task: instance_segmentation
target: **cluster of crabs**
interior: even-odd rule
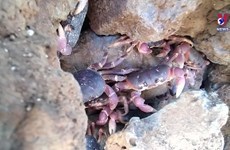
[[[155,88],[163,84],[168,83],[168,87],[171,95],[176,98],[178,98],[184,89],[186,82],[194,85],[196,73],[200,68],[191,58],[190,51],[193,46],[193,42],[189,39],[181,36],[171,36],[167,39],[156,42],[147,43],[139,41],[135,41],[126,36],[121,36],[116,42],[110,45],[110,47],[115,47],[123,45],[130,45],[125,52],[114,61],[108,61],[108,53],[105,53],[102,59],[98,62],[90,65],[88,68],[74,72],[73,75],[80,85],[83,96],[83,102],[86,107],[86,111],[88,115],[98,112],[97,119],[89,121],[88,134],[94,134],[95,126],[99,127],[99,137],[105,132],[101,129],[105,126],[108,125],[109,134],[116,132],[116,123],[127,123],[126,115],[129,113],[131,107],[135,106],[139,111],[146,113],[154,112],[157,110],[145,103],[145,99],[141,95],[143,91]],[[156,48],[160,48],[160,52],[155,56],[162,60],[156,65],[145,69],[139,68],[117,68],[129,55],[134,50],[138,50],[141,54],[148,55],[153,55],[152,51]],[[71,49],[66,42],[64,30],[60,25],[59,30],[59,52],[65,55],[70,53]]]

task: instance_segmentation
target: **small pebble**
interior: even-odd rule
[[[16,70],[16,66],[11,66],[11,71],[15,71]]]
[[[26,111],[31,111],[32,107],[33,106],[29,105],[26,107]]]
[[[4,48],[4,50],[7,54],[8,53],[8,49]]]
[[[23,56],[24,57],[32,57],[34,55],[31,53],[26,53],[28,54],[24,53]]]
[[[35,99],[39,102],[40,100],[41,102],[41,98],[40,98]]]
[[[17,37],[13,34],[12,33],[9,37],[10,42],[11,41],[14,41],[16,38]]]
[[[33,36],[35,32],[33,31],[35,30],[29,29],[27,31],[27,35],[29,36]]]

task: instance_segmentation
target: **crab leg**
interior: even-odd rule
[[[115,109],[117,105],[119,100],[117,95],[115,91],[108,85],[106,85],[105,94],[106,92],[106,94],[109,98],[109,107],[112,111],[113,110]]]
[[[172,40],[168,42],[171,44],[172,43],[178,42],[176,43],[180,43],[184,42],[189,43],[193,48],[193,42],[187,38],[183,37],[184,36],[173,35],[171,36],[170,37],[169,35],[168,40]]]
[[[115,61],[106,63],[103,65],[102,69],[109,69],[113,68],[117,66],[124,61],[124,60],[127,55],[128,54],[126,54],[122,55],[119,59],[118,57]]]
[[[108,85],[106,85],[105,94],[106,92],[106,94],[109,98],[109,104],[103,108],[103,109],[99,115],[99,119],[97,120],[96,124],[101,125],[107,124],[106,123],[108,120],[108,118],[112,112],[116,107],[118,103],[119,100],[114,90]]]
[[[163,48],[163,50],[155,57],[164,57],[168,55],[168,54],[171,50],[170,45],[167,43]]]
[[[109,133],[112,134],[116,132],[116,122],[117,120],[121,122],[124,122],[122,120],[122,116],[120,111],[115,111],[117,112],[113,112],[110,116],[109,125]]]
[[[124,107],[123,110],[124,108],[124,113],[121,115],[124,116],[127,114],[128,114],[129,110],[127,98],[124,96],[120,96],[122,97],[118,97],[120,98],[120,102],[122,102],[124,106]]]
[[[101,69],[106,63],[108,58],[108,54],[109,53],[105,52],[101,61],[97,63],[95,63],[89,66],[88,68],[95,70]]]
[[[142,92],[134,91],[131,93],[131,100],[135,105],[137,107],[144,112],[148,112],[146,113],[151,112],[155,112],[156,110],[152,107],[143,103],[146,101],[144,99],[140,97],[141,93]]]
[[[178,98],[182,92],[184,88],[185,84],[185,82],[184,71],[181,69],[177,67],[173,68],[172,69],[172,76],[176,77],[175,78],[175,83],[172,88],[172,92],[176,94],[176,98]]]
[[[124,35],[125,36],[121,36],[117,41],[110,45],[108,46],[111,47],[115,47],[122,46],[126,44],[130,44],[133,40],[131,40],[128,36]]]

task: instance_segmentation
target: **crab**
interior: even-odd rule
[[[111,69],[117,66],[124,60],[127,55],[126,53],[114,61],[112,62],[107,62],[108,57],[108,53],[105,53],[101,61],[97,63],[91,65],[86,69],[80,70],[73,73],[73,75],[78,82],[81,88],[81,90],[83,94],[83,101],[87,106],[88,107],[96,107],[96,109],[102,109],[101,113],[99,114],[99,118],[96,122],[97,125],[104,125],[108,122],[110,114],[112,114],[114,109],[117,107],[119,101],[121,101],[112,87],[109,86],[106,82],[106,81],[110,81],[119,82],[124,81],[126,78],[126,76],[123,76],[137,70],[136,68],[124,69]],[[103,97],[100,101],[100,96],[104,95],[102,94],[105,93],[108,98],[105,101]],[[127,112],[127,106],[123,101],[126,112]],[[112,124],[114,123],[109,123]]]
[[[141,70],[128,74],[126,80],[122,82],[119,82],[114,85],[114,88],[116,92],[127,90],[132,90],[130,99],[134,104],[137,107],[144,112],[152,112],[156,111],[154,108],[144,103],[145,101],[141,96],[141,92],[148,89],[155,88],[160,85],[161,85],[170,81],[171,81],[175,82],[171,88],[172,92],[175,94],[176,98],[178,98],[182,92],[185,85],[185,73],[182,68],[176,67],[170,67],[169,65],[165,64],[162,64]]]

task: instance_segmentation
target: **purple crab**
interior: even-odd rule
[[[83,96],[83,100],[84,104],[88,104],[88,106],[93,107],[98,107],[98,109],[102,109],[101,113],[99,114],[99,118],[96,122],[97,125],[102,125],[106,124],[109,118],[110,114],[112,114],[114,110],[117,107],[119,100],[120,102],[119,98],[113,88],[109,86],[106,82],[107,81],[112,81],[117,82],[124,81],[127,77],[123,75],[125,75],[137,70],[137,69],[133,68],[129,69],[111,69],[118,65],[124,60],[127,55],[126,53],[114,61],[112,62],[107,62],[108,56],[107,52],[105,54],[100,62],[93,64],[86,69],[74,72],[73,75],[80,85]],[[106,102],[102,101],[94,102],[104,93],[107,95],[108,99]]]

